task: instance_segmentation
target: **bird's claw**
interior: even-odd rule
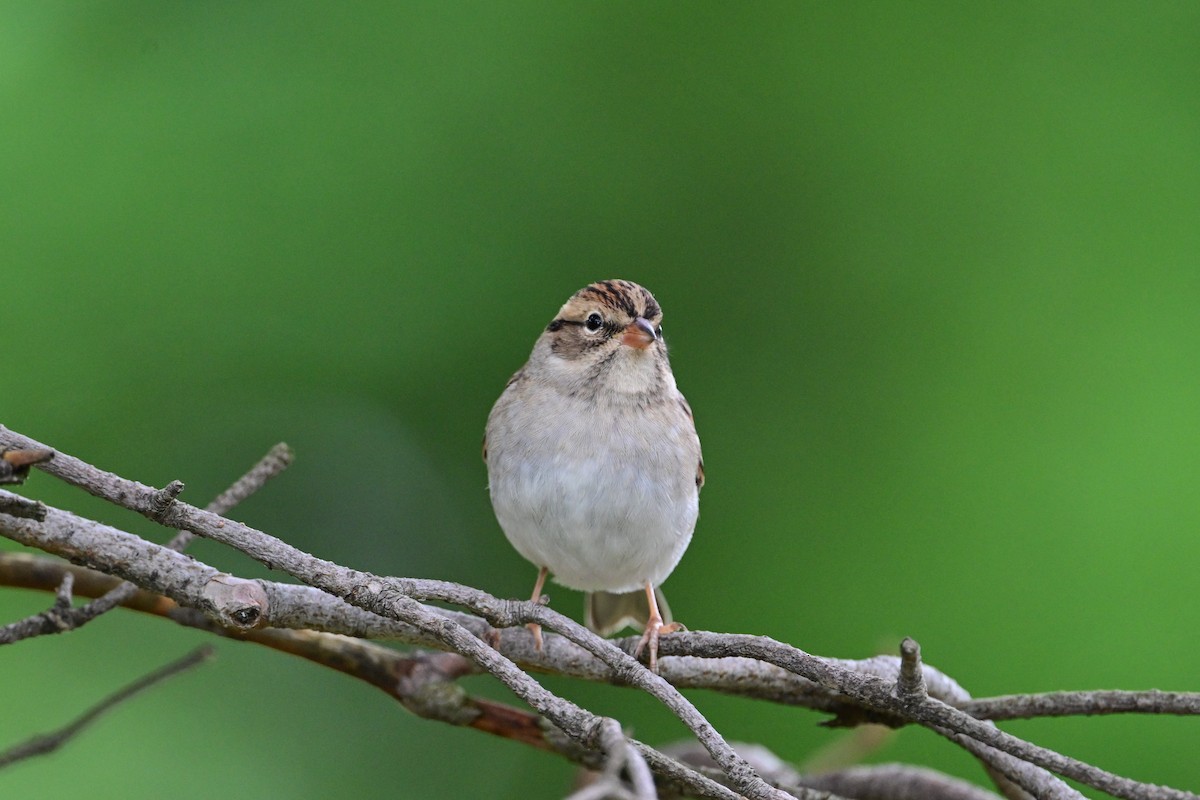
[[[657,665],[658,643],[660,635],[668,634],[686,629],[684,625],[678,622],[664,623],[660,617],[651,617],[634,651],[634,657],[640,659],[642,651],[648,647],[648,667],[654,673],[658,672]]]

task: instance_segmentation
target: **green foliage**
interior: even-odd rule
[[[698,417],[708,475],[696,540],[668,586],[675,615],[693,628],[766,633],[820,654],[860,658],[914,635],[927,657],[977,695],[1073,688],[1195,688],[1200,455],[1200,259],[1197,62],[1200,7],[1188,4],[471,4],[147,2],[9,4],[0,35],[4,386],[0,423],[147,483],[188,482],[186,498],[201,505],[279,439],[297,448],[298,464],[235,514],[320,556],[379,572],[461,580],[503,595],[525,596],[535,572],[510,549],[491,516],[478,449],[487,410],[559,304],[588,281],[621,276],[647,285],[663,304],[676,374]],[[0,792],[18,796],[325,796],[386,788],[392,796],[562,797],[570,769],[552,757],[411,717],[376,692],[298,661],[228,641],[216,662],[122,708],[60,754],[0,774]],[[3,743],[55,726],[125,681],[183,652],[200,636],[151,619],[115,614],[78,633],[4,649]],[[1097,719],[1022,723],[1022,735],[1139,779],[1198,789],[1200,770],[1179,743],[1196,737],[1194,720]],[[806,712],[699,694],[699,704],[730,738],[758,740],[796,761],[835,737]],[[683,735],[663,710],[629,692],[552,680],[555,690],[626,720],[651,743]],[[914,759],[979,780],[971,761],[926,733],[904,730],[881,758]],[[165,539],[165,534],[40,476],[25,492]],[[4,620],[39,609],[49,597],[2,592]],[[203,542],[195,555],[244,575],[261,569]],[[580,597],[555,587],[553,605],[574,614]],[[483,678],[471,690],[506,696]]]

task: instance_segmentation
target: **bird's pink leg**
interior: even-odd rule
[[[634,652],[634,657],[639,659],[643,649],[649,644],[649,667],[652,672],[657,672],[658,639],[661,634],[667,634],[681,630],[685,630],[685,626],[677,622],[664,624],[658,608],[653,586],[648,581],[645,587],[650,613],[644,632]]]
[[[535,603],[540,603],[543,585],[548,574],[548,567],[541,567],[533,590],[531,600]],[[540,625],[536,623],[528,623],[527,626],[533,635],[536,649],[539,653],[543,648],[543,639]]]

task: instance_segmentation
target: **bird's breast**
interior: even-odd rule
[[[689,421],[675,404],[612,406],[552,392],[508,404],[489,421],[489,486],[497,516],[509,540],[528,559],[551,569],[560,582],[575,588],[628,591],[648,580],[661,581],[677,562],[692,533],[699,509],[694,477],[699,445]]]

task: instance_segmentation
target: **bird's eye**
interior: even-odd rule
[[[655,333],[657,337],[661,339],[663,334],[663,329],[660,323],[655,329]]]
[[[599,314],[592,312],[587,318],[585,322],[585,328],[590,332],[597,332],[603,325],[603,320]]]

